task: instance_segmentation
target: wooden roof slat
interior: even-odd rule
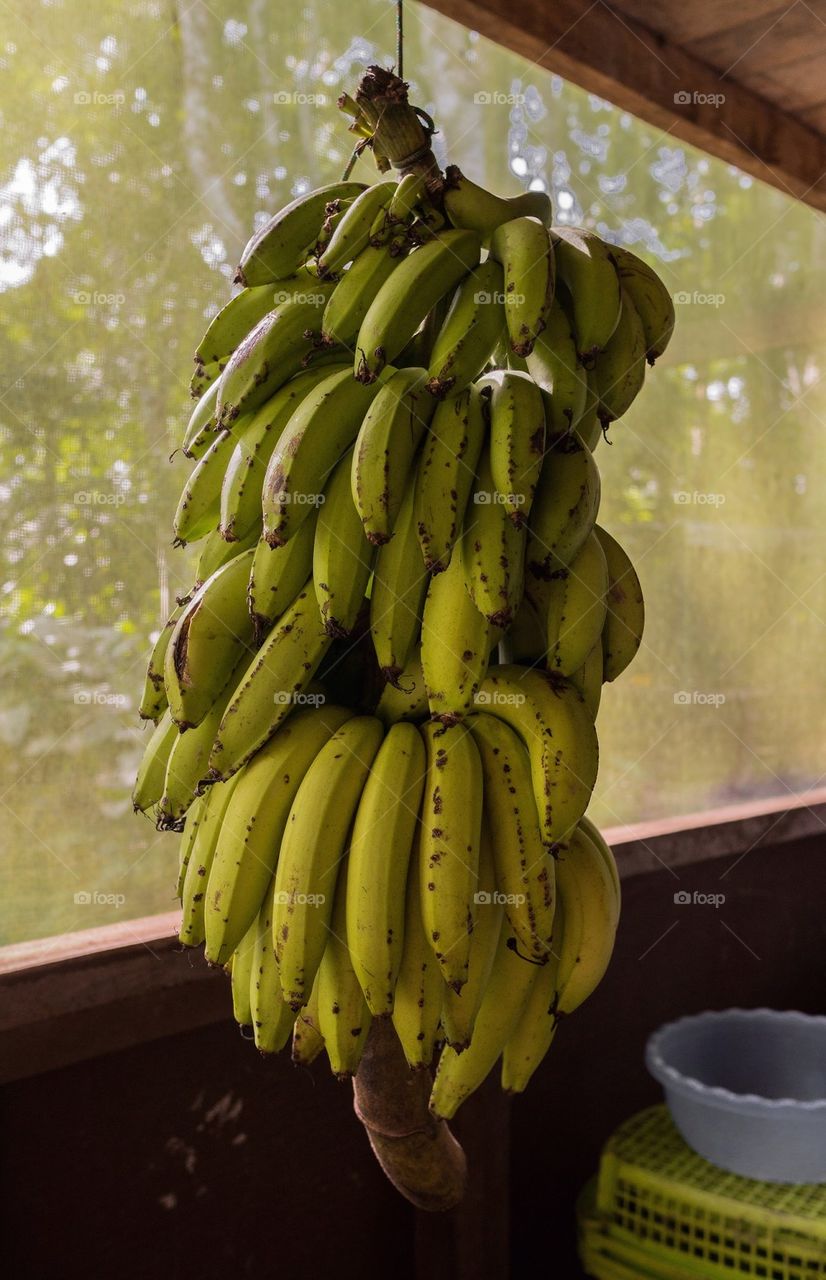
[[[808,109],[799,113],[802,121],[822,134],[826,134],[826,103],[822,103]]]
[[[669,133],[822,210],[826,210],[826,136],[731,77],[725,77],[690,52],[620,12],[614,12],[601,0],[525,0],[517,7],[509,0],[424,0],[428,6],[620,106]]]
[[[762,96],[774,100],[782,98],[786,110],[796,115],[821,106],[826,100],[826,69],[822,50],[796,62],[778,66],[761,76],[749,77],[749,87]]]
[[[800,2],[787,7],[777,16],[768,15],[752,18],[733,28],[715,32],[687,45],[691,54],[723,72],[732,75],[740,82],[749,83],[752,76],[762,73],[771,74],[774,69],[808,58],[813,50],[813,28],[820,30],[822,44],[826,39],[826,27],[821,27],[818,16],[809,5]]]
[[[713,34],[725,32],[742,24],[744,10],[742,6],[722,6],[719,0],[690,0],[676,5],[663,0],[655,6],[648,0],[623,0],[618,6],[626,16],[665,36],[673,43],[685,45]],[[777,0],[748,0],[748,13],[752,19],[765,18],[770,22],[789,8],[788,3],[779,4]]]

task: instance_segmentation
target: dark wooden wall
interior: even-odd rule
[[[264,1063],[228,1022],[10,1084],[1,1089],[0,1242],[5,1274],[17,1280],[118,1275],[119,1280],[224,1280],[243,1276],[349,1280],[375,1274],[393,1279],[493,1280],[508,1274],[504,1236],[509,1208],[511,1275],[577,1276],[573,1206],[582,1184],[596,1168],[600,1147],[618,1121],[660,1096],[642,1066],[644,1040],[663,1020],[709,1007],[769,1005],[823,1012],[826,1007],[826,860],[822,838],[753,851],[721,881],[733,858],[680,869],[679,882],[666,870],[626,881],[623,924],[615,962],[599,993],[566,1025],[527,1095],[503,1105],[493,1089],[465,1116],[463,1135],[477,1168],[473,1205],[458,1219],[420,1221],[383,1180],[351,1111],[349,1087],[335,1084],[321,1061],[311,1070],[294,1070],[287,1059]],[[722,907],[674,905],[676,890],[726,893]],[[509,1146],[510,1196],[491,1188],[504,1185]]]

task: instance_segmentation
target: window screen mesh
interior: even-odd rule
[[[9,0],[0,37],[0,215],[2,670],[0,693],[0,815],[5,886],[0,907],[0,943],[35,938],[172,908],[176,841],[130,813],[129,790],[145,736],[135,716],[148,642],[191,579],[192,553],[172,551],[170,523],[187,464],[173,453],[187,414],[191,353],[209,317],[228,296],[233,266],[252,225],[304,187],[335,179],[352,142],[335,102],[369,61],[393,61],[393,12],[386,0],[287,9],[255,0],[230,4]],[[644,650],[623,682],[606,690],[601,717],[603,768],[593,816],[608,826],[796,792],[818,784],[823,733],[823,469],[813,464],[824,432],[822,283],[826,231],[815,213],[423,8],[409,5],[405,66],[414,96],[439,122],[436,147],[478,180],[508,195],[533,184],[553,191],[559,219],[587,223],[651,256],[679,299],[674,347],[632,410],[596,453],[604,476],[603,522],[628,546],[640,569],[650,613]]]

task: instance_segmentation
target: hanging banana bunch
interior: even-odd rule
[[[291,1043],[294,1060],[307,1064],[324,1050],[337,1077],[356,1072],[373,1017],[390,1017],[410,1067],[438,1065],[430,1104],[436,1117],[450,1117],[501,1059],[503,1088],[523,1091],[567,1018],[593,993],[609,962],[620,913],[620,883],[611,849],[586,815],[599,768],[596,721],[603,685],[622,674],[642,644],[643,590],[626,551],[598,522],[600,478],[594,452],[604,429],[625,415],[674,330],[674,306],[656,272],[627,248],[604,241],[591,229],[554,224],[550,199],[540,191],[506,199],[480,188],[453,165],[441,173],[427,144],[430,132],[400,90],[391,111],[375,107],[377,92],[403,83],[371,67],[355,97],[341,99],[363,152],[372,149],[381,177],[371,184],[349,179],[300,195],[257,231],[240,257],[235,294],[210,324],[195,353],[194,409],[182,435],[182,453],[193,462],[169,534],[201,548],[196,579],[153,645],[139,713],[154,724],[135,783],[134,807],[182,834],[178,874],[182,941],[231,971],[233,1014],[265,1054]]]

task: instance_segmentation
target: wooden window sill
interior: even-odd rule
[[[40,1073],[165,1036],[185,1032],[229,1018],[226,975],[204,964],[200,952],[185,951],[177,941],[177,911],[0,949],[0,1083]],[[608,831],[623,878],[669,869],[679,880],[679,868],[716,858],[741,859],[760,846],[782,844],[826,831],[826,787],[779,805],[777,799]]]

